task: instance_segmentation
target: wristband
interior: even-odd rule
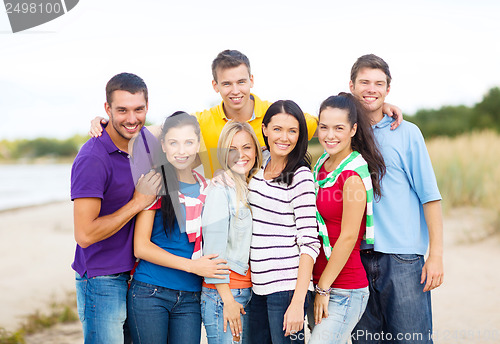
[[[328,296],[330,293],[332,289],[332,288],[325,289],[321,289],[317,284],[315,287],[315,289],[316,293],[322,296]]]

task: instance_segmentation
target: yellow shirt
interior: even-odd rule
[[[220,134],[224,126],[228,122],[223,109],[223,101],[219,105],[203,111],[194,114],[197,118],[200,125],[202,138],[202,145],[200,149],[200,157],[204,167],[205,177],[211,178],[214,171],[221,168],[217,158],[217,147]],[[254,130],[261,146],[264,147],[265,145],[262,133],[262,120],[267,110],[273,103],[260,100],[256,95],[252,94],[254,101],[254,114],[251,119],[247,121]],[[308,139],[310,140],[316,131],[317,123],[316,118],[308,114],[305,114],[308,130]]]

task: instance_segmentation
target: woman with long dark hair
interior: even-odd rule
[[[249,183],[249,200],[253,217],[253,230],[250,254],[252,289],[252,301],[250,305],[250,329],[252,343],[304,343],[303,329],[305,308],[308,301],[308,290],[312,290],[311,274],[314,262],[319,252],[320,245],[317,235],[315,198],[313,178],[310,168],[310,158],[307,153],[308,137],[306,122],[303,112],[297,104],[289,100],[282,100],[271,104],[263,119],[262,129],[265,143],[270,156]]]
[[[318,138],[325,151],[316,164],[313,171],[317,194],[316,202],[320,238],[323,247],[314,266],[313,275],[316,291],[313,314],[309,313],[309,323],[313,328],[310,343],[347,343],[352,330],[361,317],[367,305],[369,293],[366,273],[361,262],[359,251],[361,241],[364,237],[367,243],[373,243],[374,235],[372,204],[373,198],[381,196],[380,181],[385,171],[384,161],[377,147],[368,119],[361,105],[351,94],[342,93],[328,98],[320,105],[318,131]]]

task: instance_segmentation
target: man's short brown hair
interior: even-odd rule
[[[388,64],[381,58],[373,54],[367,54],[359,57],[352,67],[351,72],[351,80],[354,85],[355,81],[359,72],[362,68],[379,69],[383,71],[386,75],[387,79],[387,87],[389,87],[392,78],[390,72]]]
[[[213,79],[217,82],[217,70],[223,70],[240,66],[241,64],[245,64],[248,70],[249,75],[251,75],[250,63],[248,57],[242,53],[236,50],[224,50],[218,54],[216,58],[212,61],[212,69]]]
[[[122,90],[134,94],[142,92],[144,95],[147,104],[148,101],[148,90],[146,85],[143,79],[138,76],[134,74],[128,73],[120,73],[111,78],[108,82],[106,86],[106,102],[111,106],[112,98],[112,93],[117,90]]]

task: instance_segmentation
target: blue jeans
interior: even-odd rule
[[[144,344],[149,343],[153,344],[162,343],[167,343],[199,344],[201,339],[201,323],[200,300],[200,292],[195,292],[179,291],[153,285],[141,282],[133,279],[128,294],[128,321],[134,344]]]
[[[250,342],[253,344],[303,344],[305,340],[304,329],[298,332],[285,337],[285,332],[283,329],[284,316],[292,299],[294,291],[288,291],[278,292],[267,295],[258,295],[252,292],[252,299],[250,303],[250,329],[251,335]],[[308,291],[304,305],[304,316],[306,311],[311,298],[311,293]]]
[[[223,315],[223,302],[217,290],[203,287],[201,297],[201,309],[202,319],[206,330],[207,336],[208,344],[232,344],[233,337],[228,324],[225,334],[223,331],[224,322]],[[249,337],[250,333],[249,324],[249,312],[250,314],[249,304],[251,297],[251,288],[247,288],[243,289],[231,289],[232,295],[237,302],[244,306],[246,314],[240,314],[243,332],[240,337],[240,342],[243,344],[249,344]]]
[[[420,284],[421,274],[424,263],[423,255],[409,254],[387,254],[370,251],[361,253],[361,258],[369,280],[370,295],[366,311],[353,332],[351,337],[354,343],[432,343],[432,323],[431,300],[430,292],[423,292],[424,285]]]
[[[127,315],[127,294],[129,274],[124,273],[87,278],[86,273],[83,277],[76,273],[76,289],[78,314],[83,327],[84,340],[86,344],[101,343],[120,344],[124,344],[124,325]]]
[[[368,301],[369,294],[368,287],[357,289],[345,289],[335,288],[331,291],[329,299],[328,310],[329,314],[327,318],[322,319],[320,324],[315,325],[314,318],[314,304],[312,301],[308,309],[308,323],[311,328],[312,332],[309,344],[346,343],[347,343],[352,331],[360,319],[364,312]]]

